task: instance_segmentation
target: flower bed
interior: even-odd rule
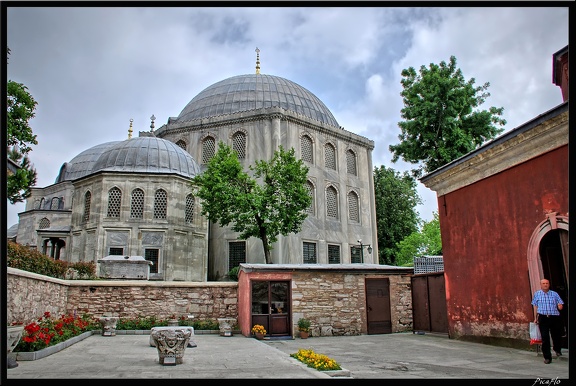
[[[290,356],[302,362],[308,366],[317,370],[321,371],[342,370],[341,366],[334,360],[330,358],[323,354],[318,354],[311,350],[301,349],[296,353],[290,354]]]

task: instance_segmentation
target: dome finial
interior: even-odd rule
[[[128,132],[128,138],[129,140],[132,136],[133,129],[132,128],[133,120],[131,117],[130,122],[130,124]]]
[[[260,67],[259,54],[260,50],[256,47],[256,48],[255,52],[257,53],[256,66],[256,74],[260,74]]]
[[[150,131],[153,132],[155,126],[154,125],[154,121],[156,118],[153,114],[150,118],[151,120]]]

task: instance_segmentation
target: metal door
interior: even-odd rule
[[[411,280],[412,288],[413,331],[423,331],[443,333],[448,333],[448,326],[446,300],[444,272],[438,272],[436,273],[431,273],[414,275]]]
[[[390,297],[389,280],[388,278],[383,278],[381,279],[366,279],[365,283],[366,291],[366,303],[367,315],[367,334],[379,334],[392,333],[391,322]]]

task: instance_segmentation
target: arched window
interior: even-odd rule
[[[60,198],[54,197],[51,201],[51,205],[50,210],[54,210],[58,209],[59,199]]]
[[[120,211],[122,194],[119,188],[115,187],[109,190],[108,195],[108,202],[107,217],[120,217]]]
[[[202,145],[202,162],[203,164],[207,164],[215,154],[216,147],[216,143],[214,138],[210,136],[208,136],[203,140]]]
[[[233,149],[237,154],[239,159],[244,159],[246,156],[246,137],[245,133],[239,131],[234,134],[232,138],[233,140]]]
[[[332,144],[328,143],[325,146],[325,167],[331,169],[336,170],[336,153],[335,148]]]
[[[91,192],[89,191],[88,190],[85,194],[84,208],[83,221],[84,222],[88,222],[90,217],[91,197]]]
[[[326,191],[326,200],[327,216],[331,218],[337,219],[338,217],[338,201],[337,192],[335,188],[331,186],[329,186]]]
[[[132,191],[130,209],[130,218],[143,218],[144,202],[144,190],[137,188]]]
[[[355,222],[359,222],[359,200],[357,194],[354,192],[350,192],[348,195],[348,202],[349,216],[350,220]]]
[[[194,198],[192,194],[188,194],[186,198],[185,219],[186,223],[191,224],[193,223],[194,217]]]
[[[347,165],[347,172],[350,174],[357,175],[357,168],[356,157],[355,153],[351,150],[346,151]]]
[[[167,215],[167,193],[164,189],[159,189],[155,192],[154,207],[154,219],[166,219]]]
[[[303,135],[301,138],[301,146],[302,160],[307,161],[305,162],[313,163],[313,142],[311,138],[307,135]]]
[[[50,227],[50,220],[47,218],[42,218],[39,223],[39,229],[46,229]]]
[[[41,201],[37,199],[36,199],[34,203],[34,209],[41,209],[41,203],[44,201]]]
[[[178,140],[175,144],[184,150],[188,150],[186,149],[187,145],[186,142],[183,140]]]
[[[313,215],[315,214],[315,204],[314,185],[309,181],[307,181],[306,186],[307,191],[311,198],[312,199],[310,205],[307,210],[308,214]]]

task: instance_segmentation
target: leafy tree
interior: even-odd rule
[[[419,217],[415,207],[422,202],[418,194],[416,180],[407,172],[400,173],[391,168],[381,166],[374,169],[374,180],[379,259],[380,264],[396,264],[397,244],[406,237],[418,229]]]
[[[397,264],[403,266],[413,266],[414,257],[421,257],[425,255],[432,256],[442,255],[442,245],[439,220],[437,211],[435,212],[432,220],[423,223],[422,229],[411,234],[403,240],[398,243]]]
[[[419,165],[411,172],[417,178],[436,169],[473,150],[502,132],[503,128],[496,127],[505,125],[506,121],[500,118],[504,108],[491,107],[487,110],[476,110],[491,95],[486,91],[490,85],[487,81],[483,86],[474,87],[475,79],[465,80],[460,69],[456,67],[456,58],[451,55],[449,64],[443,61],[438,65],[431,63],[428,68],[422,65],[418,75],[413,67],[402,70],[402,93],[404,107],[401,111],[401,116],[405,120],[398,123],[401,131],[399,144],[388,146],[393,155],[392,161],[396,162],[400,157],[407,162]]]
[[[27,154],[32,150],[30,146],[37,143],[36,136],[29,125],[29,120],[34,117],[35,110],[37,103],[29,92],[25,85],[9,80],[6,87],[7,95],[7,118],[6,122],[7,144],[7,156],[21,167],[16,173],[7,175],[7,197],[11,204],[22,201],[30,196],[31,188],[36,182],[36,172],[30,163]],[[8,56],[11,50],[7,49]]]
[[[257,161],[255,165],[249,167],[253,173],[253,177],[244,172],[235,152],[226,144],[219,142],[218,150],[209,163],[205,172],[193,178],[192,183],[198,197],[202,200],[202,213],[212,221],[226,227],[232,222],[232,230],[240,233],[239,238],[244,240],[250,237],[256,237],[262,240],[266,263],[271,264],[270,251],[279,234],[286,235],[292,232],[300,232],[302,223],[307,218],[307,209],[311,204],[311,197],[306,187],[308,169],[301,160],[296,159],[293,148],[286,152],[281,145],[275,152],[271,161]]]

